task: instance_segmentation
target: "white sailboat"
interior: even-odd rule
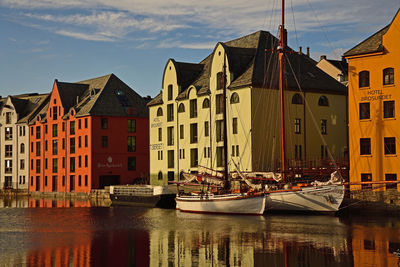
[[[176,209],[185,212],[203,213],[222,214],[258,215],[262,215],[264,213],[266,201],[266,195],[262,192],[244,192],[234,193],[230,188],[230,184],[228,172],[228,167],[227,142],[226,109],[226,70],[225,55],[224,57],[224,62],[222,79],[223,89],[223,103],[224,143],[224,161],[223,188],[219,187],[219,189],[214,192],[209,192],[207,189],[205,192],[185,194],[180,194],[179,189],[176,198]],[[215,178],[221,176],[217,173],[212,173],[208,178],[206,174],[201,179],[209,184],[216,180]],[[193,182],[193,175],[188,175],[188,177]]]

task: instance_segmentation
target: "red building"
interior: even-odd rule
[[[113,74],[76,83],[66,83],[55,80],[48,104],[30,124],[30,177],[29,192],[77,192],[88,193],[93,189],[98,189],[108,185],[133,183],[137,178],[144,178],[148,176],[149,164],[149,155],[148,112],[145,100]]]

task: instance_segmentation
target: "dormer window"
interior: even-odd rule
[[[239,95],[235,92],[231,95],[230,102],[232,104],[238,103],[240,102]]]
[[[383,85],[390,85],[394,84],[394,69],[392,68],[387,68],[383,70]]]
[[[293,95],[292,100],[292,104],[303,104],[303,99],[301,95],[297,93]]]
[[[361,71],[359,74],[359,88],[365,87],[369,87],[370,86],[370,82],[369,71]]]
[[[181,103],[178,108],[178,112],[181,113],[185,112],[185,107],[183,103]]]
[[[326,96],[322,96],[319,98],[318,105],[321,106],[329,106],[329,102],[327,97]]]
[[[173,96],[173,85],[171,84],[169,85],[168,86],[168,90],[167,88],[168,92],[167,91],[168,94],[168,100],[172,100]]]
[[[208,98],[204,99],[204,100],[202,104],[202,108],[205,109],[210,107],[210,102]]]

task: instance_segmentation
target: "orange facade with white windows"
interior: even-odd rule
[[[350,136],[349,140],[350,150],[350,182],[399,181],[400,169],[399,151],[400,115],[399,109],[400,97],[400,45],[400,33],[398,29],[400,25],[400,16],[398,12],[391,24],[381,30],[344,54],[349,61],[349,130]],[[377,190],[384,190],[391,187],[395,189],[396,185],[377,185],[373,186]],[[353,185],[350,189],[360,189],[362,185]]]

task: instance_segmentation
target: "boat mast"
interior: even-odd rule
[[[226,55],[224,52],[223,76],[222,74],[222,78],[223,96],[223,149],[224,169],[224,176],[225,182],[224,189],[228,189],[230,185],[229,186],[228,171],[228,159],[227,146],[228,148],[227,141],[227,124],[226,103],[226,80],[227,82],[226,75]]]
[[[286,163],[285,130],[285,122],[284,99],[284,73],[285,65],[284,67],[285,60],[284,56],[286,39],[285,41],[286,35],[284,25],[284,12],[285,4],[284,0],[282,0],[282,23],[280,26],[280,38],[278,50],[279,54],[279,59],[280,67],[279,71],[280,73],[280,104],[281,126],[281,152],[282,170],[281,168],[283,182],[286,180],[286,175],[285,173],[287,168]]]

